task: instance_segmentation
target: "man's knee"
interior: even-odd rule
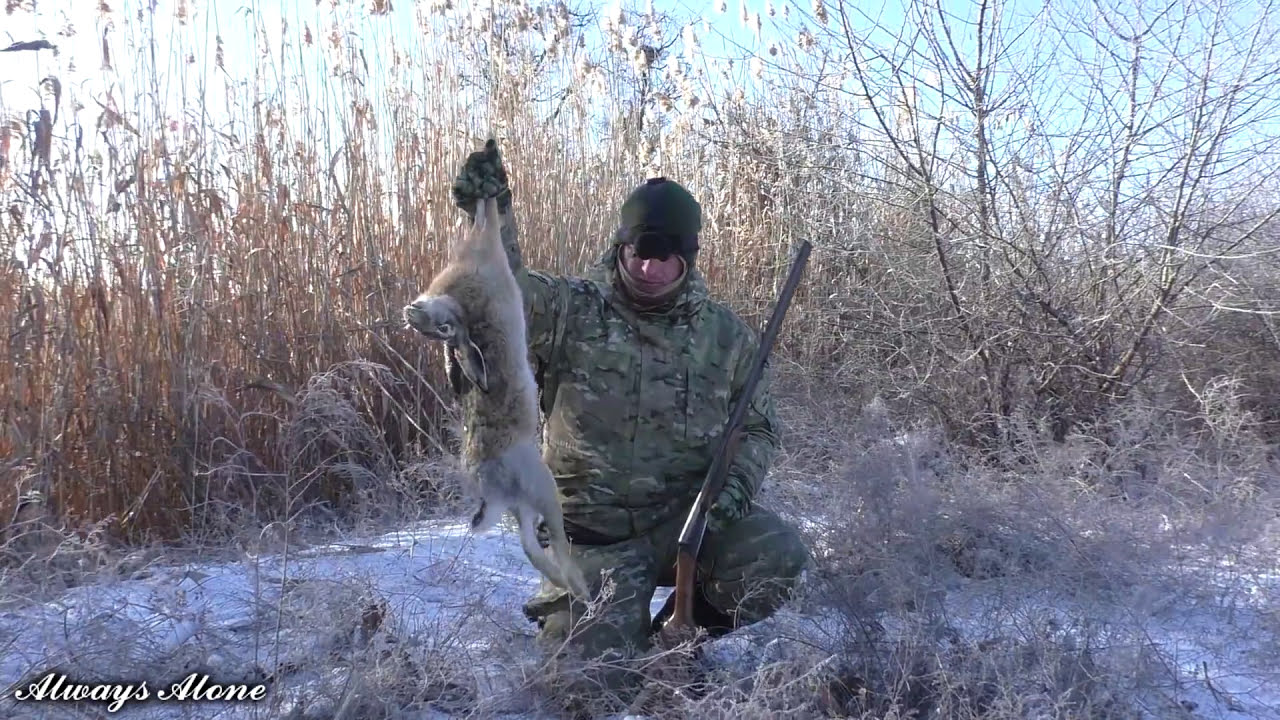
[[[770,511],[759,508],[726,529],[715,541],[710,577],[704,587],[708,601],[724,612],[734,616],[739,627],[763,620],[778,610],[789,598],[802,572],[810,560],[809,550],[798,530]]]
[[[537,642],[546,662],[544,669],[549,671],[548,680],[557,698],[567,703],[566,707],[587,711],[592,715],[606,715],[620,710],[609,703],[626,703],[639,688],[643,677],[631,663],[650,647],[647,602],[638,601],[641,588],[615,587],[614,591],[622,590],[624,594],[634,592],[636,598],[606,599],[589,614],[581,603],[566,597],[541,618]]]
[[[640,678],[629,666],[635,639],[613,623],[593,623],[566,609],[553,612],[542,619],[537,641],[543,655],[543,664],[535,685],[547,692],[547,697],[572,717],[596,717],[615,713],[623,709],[640,686]]]
[[[545,652],[575,655],[587,660],[616,656],[628,656],[648,649],[648,621],[646,609],[635,602],[605,602],[589,617],[576,600],[552,611],[539,620],[538,642]]]
[[[625,653],[647,649],[648,608],[654,589],[651,554],[644,547],[620,544],[616,546],[575,546],[574,559],[583,571],[596,602],[589,614],[587,605],[544,579],[537,594],[526,603],[524,609],[527,617],[539,623],[539,642],[548,651],[559,653],[562,649],[572,649],[574,653],[590,659],[614,651]]]

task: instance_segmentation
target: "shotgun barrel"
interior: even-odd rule
[[[761,339],[740,394],[732,409],[700,491],[688,515],[679,537],[676,567],[675,599],[672,615],[665,627],[686,627],[692,625],[692,599],[697,560],[705,533],[709,509],[722,490],[740,441],[742,425],[793,296],[801,278],[811,250],[811,243],[805,239],[800,245],[782,290]]]

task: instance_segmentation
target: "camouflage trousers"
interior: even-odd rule
[[[539,623],[538,645],[552,658],[567,655],[606,661],[591,678],[579,676],[582,685],[608,690],[625,697],[643,678],[625,668],[625,661],[610,665],[608,661],[639,657],[652,647],[650,606],[657,587],[674,587],[678,537],[685,518],[677,517],[642,536],[607,545],[573,544],[573,554],[595,595],[605,583],[613,583],[612,594],[592,616],[583,618],[587,607],[545,580],[524,607],[526,616]],[[797,531],[769,510],[756,506],[750,513],[719,532],[705,536],[697,568],[694,621],[716,635],[768,618],[786,601],[810,555]]]

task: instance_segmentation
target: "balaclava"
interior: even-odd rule
[[[618,264],[619,279],[630,297],[640,305],[659,306],[679,292],[694,262],[699,248],[698,235],[701,229],[701,206],[687,190],[678,183],[662,177],[655,177],[648,180],[630,193],[621,207],[617,241],[619,245],[633,245],[635,254],[642,259],[666,259],[675,254],[682,258],[685,268],[681,276],[657,296],[643,296],[628,282],[630,278],[619,256]]]

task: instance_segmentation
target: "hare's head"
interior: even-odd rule
[[[465,377],[484,391],[488,392],[488,379],[486,361],[478,346],[470,339],[461,308],[455,299],[449,295],[429,296],[424,295],[403,309],[407,325],[426,337],[444,343],[451,356],[456,357],[455,351],[461,350],[463,358],[459,368]]]
[[[461,308],[455,299],[447,295],[431,296],[423,295],[403,309],[405,320],[408,326],[427,337],[453,346],[460,340],[466,344],[466,329],[463,321]]]

